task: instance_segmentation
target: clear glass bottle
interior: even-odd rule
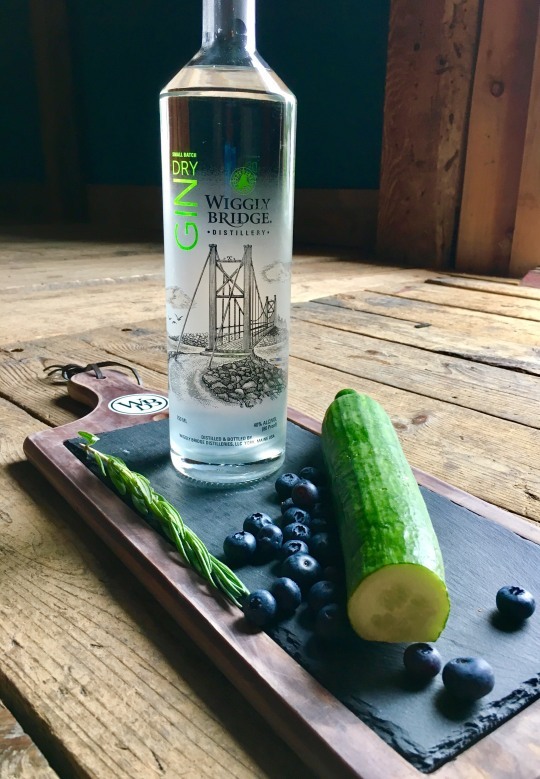
[[[255,50],[255,0],[203,0],[203,37],[201,50],[167,85],[161,95],[162,161],[168,338],[171,460],[183,476],[207,483],[236,484],[256,480],[278,469],[283,462],[286,436],[287,373],[293,209],[296,100]]]

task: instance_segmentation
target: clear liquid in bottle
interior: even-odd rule
[[[292,241],[295,99],[254,50],[254,0],[206,2],[203,49],[167,86],[161,96],[162,151],[168,339],[171,459],[182,476],[207,483],[236,484],[258,479],[278,469],[284,458],[286,431],[287,375]]]

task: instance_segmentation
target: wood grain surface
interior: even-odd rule
[[[79,332],[83,321],[91,325],[117,325],[151,317],[164,310],[165,298],[162,247],[156,244],[152,253],[150,245],[135,245],[127,249],[118,244],[56,241],[19,243],[15,240],[0,242],[0,264],[7,266],[6,286],[0,292],[0,304],[3,314],[0,324],[0,346],[14,339],[27,340]],[[293,300],[306,300],[326,294],[330,288],[338,293],[363,284],[375,284],[398,269],[394,266],[384,267],[368,262],[314,254],[304,254],[293,258]],[[426,271],[412,269],[402,278],[412,281],[426,278]],[[39,328],[35,317],[34,311],[39,311]],[[41,268],[37,277],[36,266]]]
[[[389,773],[399,779],[412,779],[418,774],[407,762],[323,688],[270,638],[259,631],[247,632],[239,625],[237,610],[212,597],[207,597],[197,576],[177,563],[167,544],[147,525],[141,523],[129,507],[118,500],[107,486],[100,482],[64,445],[64,441],[77,435],[81,422],[77,421],[66,426],[34,434],[25,440],[24,449],[29,458],[155,597],[172,615],[186,632],[263,715],[272,726],[317,773],[324,777],[342,776],[346,779],[386,779]],[[75,376],[68,389],[77,398],[93,398],[96,409],[82,423],[86,431],[95,432],[151,421],[151,417],[119,417],[108,409],[108,402],[119,395],[130,394],[136,389],[131,380],[113,371],[106,371],[102,382],[87,374]]]
[[[122,244],[108,238],[92,240],[83,230],[56,235],[50,230],[28,239],[21,227],[0,244],[0,260],[9,266],[11,291],[0,292],[3,315],[0,327],[1,464],[2,528],[6,528],[0,551],[0,577],[5,586],[0,623],[0,696],[60,776],[214,776],[309,777],[310,772],[254,712],[146,593],[55,493],[24,461],[21,446],[25,434],[75,420],[85,412],[81,405],[67,396],[63,380],[45,378],[44,367],[52,363],[117,358],[139,368],[145,385],[166,389],[164,323],[157,281],[162,273],[160,247],[145,243]],[[518,286],[511,279],[494,280],[451,274],[455,282],[425,283],[441,273],[358,262],[356,254],[322,250],[296,255],[293,273],[293,338],[289,403],[320,420],[335,391],[349,385],[372,394],[389,410],[409,460],[416,466],[498,506],[540,523],[540,467],[538,463],[538,429],[528,416],[513,422],[511,414],[528,414],[529,379],[539,375],[540,303],[534,297],[511,293]],[[440,770],[445,779],[487,778],[538,779],[528,766],[536,755],[539,706],[529,707],[527,759],[512,748],[516,718],[467,751],[459,765],[452,763]],[[447,356],[454,371],[465,361],[469,367],[459,374],[459,405],[441,368]],[[489,373],[497,398],[481,392],[485,366],[502,370]],[[398,364],[406,351],[415,386]],[[134,296],[130,306],[117,305],[131,286]],[[74,308],[64,307],[61,296],[73,292]],[[318,350],[306,344],[305,334],[316,334]],[[58,314],[53,301],[45,292],[57,292]],[[334,299],[307,303],[312,298],[334,295]],[[508,407],[504,409],[500,393],[508,393]],[[83,295],[94,286],[100,295]]]
[[[531,324],[529,332],[538,333],[540,314],[538,303],[531,299],[501,295],[472,290],[465,296],[457,294],[455,290],[429,283],[392,285],[387,283],[383,286],[367,287],[368,291],[372,289],[407,298],[437,303],[452,308],[464,309],[468,311],[477,311],[517,319],[530,320]]]
[[[536,47],[528,112],[527,124],[517,203],[517,209],[509,271],[511,275],[521,277],[529,270],[534,268],[540,263],[540,17],[539,19],[536,40]]]
[[[540,301],[540,292],[536,289],[523,286],[508,285],[504,285],[495,280],[468,278],[461,278],[458,276],[440,276],[427,279],[428,283],[451,287],[458,289],[475,290],[492,293],[498,295],[503,295]]]
[[[406,296],[410,288],[406,285],[396,285],[393,279],[389,279],[387,285],[355,292],[343,293],[333,298],[336,305],[342,305],[358,311],[417,324],[417,330],[427,326],[441,328],[444,332],[449,352],[458,354],[463,337],[470,339],[478,338],[480,342],[488,344],[491,336],[493,350],[498,350],[499,342],[503,342],[501,348],[515,349],[521,345],[532,348],[529,355],[535,359],[536,353],[533,348],[538,345],[538,323],[475,310],[466,307],[470,296],[445,295],[440,296],[431,285],[414,289],[410,297]],[[432,293],[437,294],[444,300],[440,303],[429,298]],[[451,304],[457,298],[463,301],[463,307],[455,307]],[[493,296],[492,302],[496,304],[497,298]],[[449,301],[449,305],[444,304],[445,299]]]
[[[520,344],[511,340],[514,330],[505,322],[497,326],[490,317],[480,315],[467,318],[449,312],[441,316],[441,309],[425,304],[370,293],[356,292],[332,297],[298,305],[293,308],[293,317],[352,332],[399,344],[404,344],[447,356],[461,358],[478,363],[513,369],[534,375],[540,375],[536,335],[531,335],[529,344]]]
[[[481,4],[478,0],[424,0],[392,0],[391,6],[384,113],[383,144],[380,183],[377,252],[381,259],[438,268],[448,267],[451,259],[462,185],[466,133]]]
[[[488,272],[500,275],[508,274],[524,145],[539,8],[538,0],[521,0],[509,3],[504,0],[484,0],[481,33],[474,79],[474,85],[467,142],[467,151],[455,268],[460,271]]]
[[[428,361],[423,362],[419,351],[422,347],[420,334],[414,346],[387,341],[383,344],[379,338],[338,329],[330,333],[329,326],[332,317],[322,317],[320,323],[302,317],[303,309],[298,307],[300,317],[295,321],[290,348],[291,355],[310,363],[314,349],[317,355],[317,365],[324,365],[350,375],[372,380],[389,386],[406,390],[428,398],[444,400],[451,396],[454,405],[476,410],[503,419],[509,419],[534,428],[540,428],[540,383],[536,376],[515,374],[510,384],[506,369],[475,363],[470,360],[431,352]]]
[[[166,552],[165,546],[150,529],[131,521],[129,508],[120,501],[65,449],[64,440],[75,435],[80,423],[76,422],[64,427],[32,435],[24,446],[31,458],[99,534],[202,647],[297,750],[323,776],[361,777],[365,779],[379,779],[420,776],[321,688],[265,635],[236,634],[236,615],[227,612],[213,599],[201,598],[199,587],[189,572],[181,572]],[[107,409],[107,402],[112,398],[135,390],[130,380],[110,371],[103,383],[86,374],[75,377],[70,386],[70,394],[89,402],[98,392],[98,409],[83,421],[86,430],[96,431],[143,422],[141,418],[118,418]],[[481,514],[488,516],[533,540],[540,541],[540,530],[514,515],[509,515],[425,474],[416,472],[420,482]],[[527,722],[529,710],[516,718],[513,729],[497,739],[506,752],[506,765],[523,767],[531,731]],[[452,763],[464,777],[466,771],[485,770],[485,750],[460,756]],[[318,430],[318,424],[304,415],[292,412],[292,417],[308,429]],[[493,776],[509,776],[506,766],[502,771],[492,762]],[[529,776],[533,762],[528,755],[525,776]],[[539,706],[532,706],[533,722],[538,715]],[[446,765],[436,773],[445,776]],[[338,755],[334,750],[339,742]]]
[[[0,648],[2,655],[0,694],[20,721],[31,723],[31,734],[62,777],[137,777],[186,776],[237,777],[310,775],[294,754],[276,739],[245,701],[155,603],[68,506],[25,459],[22,450],[23,437],[46,427],[5,401],[0,401],[0,492],[4,499],[0,561]]]

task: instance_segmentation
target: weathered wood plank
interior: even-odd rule
[[[466,309],[457,309],[438,303],[397,296],[387,295],[381,292],[372,290],[361,290],[318,299],[318,301],[366,313],[374,313],[381,316],[415,323],[419,329],[426,326],[436,327],[445,331],[449,349],[444,351],[453,352],[459,349],[463,338],[468,342],[478,339],[483,343],[508,343],[510,347],[522,345],[527,347],[525,354],[529,362],[535,363],[540,352],[538,348],[538,326],[536,322]]]
[[[536,377],[433,352],[427,358],[423,349],[354,333],[296,318],[291,333],[290,351],[292,355],[311,362],[315,352],[317,364],[353,375],[412,392],[419,395],[444,401],[451,401],[454,405],[476,410],[486,414],[540,429],[540,383]]]
[[[394,417],[408,456],[414,465],[482,498],[515,512],[540,521],[540,469],[537,456],[538,430],[455,405],[450,398],[447,402],[354,375],[345,363],[343,371],[318,365],[312,361],[317,352],[303,343],[298,348],[307,352],[307,359],[291,357],[289,403],[320,420],[335,392],[345,386],[352,386],[375,396]],[[98,344],[107,336],[104,328],[101,332],[83,334],[84,340],[66,339],[65,354],[61,354],[60,339],[53,343],[48,354],[45,344],[39,347],[39,356],[27,362],[27,375],[24,383],[14,383],[7,396],[40,418],[45,415],[48,420],[66,421],[66,417],[75,418],[74,409],[65,404],[59,411],[58,400],[61,389],[44,383],[41,374],[42,360],[58,359],[80,349],[82,354],[88,352],[92,343]],[[100,353],[106,356],[114,353],[136,365],[144,364],[155,367],[155,373],[147,373],[155,386],[166,388],[165,355],[157,348],[161,334],[144,329],[140,334],[135,330],[123,337],[111,332],[107,350]],[[0,361],[0,381],[4,369]],[[36,374],[31,375],[33,365]]]
[[[454,289],[427,283],[415,284],[394,284],[393,280],[389,279],[373,287],[368,287],[367,291],[379,292],[389,295],[430,302],[464,311],[475,311],[534,322],[540,322],[540,301],[471,290],[458,295]]]
[[[0,251],[0,264],[3,269],[3,283],[2,292],[21,293],[51,289],[60,290],[90,284],[124,283],[132,281],[155,280],[163,284],[164,271],[162,254],[156,253],[116,253],[105,251],[101,254],[87,253],[82,246],[78,252],[72,249],[60,258],[57,251],[43,253]]]
[[[445,276],[441,277],[432,277],[426,280],[428,284],[434,284],[468,290],[475,290],[494,294],[510,296],[516,298],[523,298],[540,301],[540,291],[533,288],[529,288],[524,286],[502,284],[497,281],[483,280],[457,276]]]
[[[391,261],[440,268],[447,267],[452,256],[457,212],[461,193],[466,129],[481,3],[476,0],[431,0],[420,3],[416,0],[392,0],[391,7],[385,99],[377,242],[377,253],[380,258]]]
[[[458,760],[450,762],[430,775],[435,779],[492,779],[498,776],[506,776],[512,779],[529,779],[538,776],[533,767],[538,765],[538,733],[540,726],[540,702],[537,701],[526,709],[526,715],[514,717],[499,727],[486,738],[482,739],[460,755]]]
[[[540,17],[536,40],[536,49],[532,80],[522,166],[519,187],[516,218],[509,272],[514,276],[522,276],[529,270],[537,266],[540,260],[540,96]]]
[[[446,316],[439,325],[430,323],[429,317],[414,319],[398,318],[399,306],[391,309],[396,312],[387,314],[380,304],[362,306],[361,298],[355,296],[354,302],[343,298],[352,296],[341,296],[300,304],[293,307],[293,317],[337,329],[360,334],[399,344],[404,344],[440,354],[463,358],[479,363],[522,371],[535,375],[540,375],[540,352],[509,340],[503,341],[493,335],[488,323],[476,323],[484,326],[478,327],[453,329],[454,318]],[[424,359],[429,361],[429,357],[424,354]],[[507,332],[507,338],[512,334]]]
[[[504,275],[508,273],[514,226],[526,124],[538,15],[538,0],[521,0],[509,3],[505,0],[484,0],[482,26],[475,75],[467,144],[467,152],[456,259],[456,270],[483,272]]]
[[[263,721],[123,567],[24,458],[21,447],[24,436],[43,427],[35,418],[0,400],[0,492],[3,502],[0,560],[0,649],[2,656],[0,691],[14,712],[30,712],[36,734],[63,776],[126,779],[169,776],[228,778],[311,776],[297,758],[268,728]]]
[[[289,404],[320,420],[337,391],[347,386],[369,394],[380,402],[391,416],[407,456],[411,464],[483,499],[534,520],[540,522],[540,466],[538,462],[538,434],[537,430],[456,406],[451,403],[428,398],[409,392],[293,357],[290,366]]]
[[[120,285],[102,284],[71,288],[67,294],[61,294],[56,290],[45,290],[15,295],[8,293],[0,293],[0,307],[3,312],[0,334],[0,346],[19,337],[22,341],[76,332],[81,329],[81,323],[110,324],[120,324],[128,321],[133,322],[153,316],[158,311],[165,310],[165,290],[162,282],[147,281],[143,284],[130,284]]]
[[[166,390],[166,354],[162,359],[163,367],[161,373],[145,367],[144,362],[136,359],[137,355],[132,353],[125,356],[119,351],[115,353],[102,346],[93,347],[91,341],[73,337],[58,337],[44,341],[21,343],[13,353],[0,350],[0,396],[12,401],[41,421],[55,426],[64,424],[86,413],[86,409],[66,396],[65,382],[58,374],[49,378],[44,368],[52,364],[60,364],[75,363],[84,366],[91,362],[114,359],[135,364],[144,385]],[[118,328],[120,336],[123,330]]]
[[[143,256],[137,268],[139,278],[132,278],[128,275],[119,276],[112,260],[102,263],[98,278],[90,269],[94,261],[88,257],[86,270],[80,272],[54,265],[50,274],[41,271],[46,282],[42,288],[40,283],[27,285],[22,289],[0,291],[0,304],[3,314],[0,330],[0,347],[19,338],[24,341],[81,331],[81,322],[97,325],[135,323],[165,310],[165,287],[161,271],[144,274],[147,258]],[[292,264],[292,300],[306,300],[326,294],[376,284],[389,274],[353,261],[315,261]],[[396,272],[404,282],[426,279],[426,271],[405,270]],[[147,267],[156,268],[152,257]],[[35,265],[32,260],[29,270]]]
[[[57,775],[48,764],[44,757],[3,704],[0,701],[0,779],[55,779]]]
[[[302,264],[298,269],[293,262],[291,298],[292,302],[310,300],[328,294],[330,290],[335,294],[353,289],[366,288],[381,282],[388,277],[387,273],[374,270],[365,274],[356,262],[344,263],[338,263],[332,262],[323,267],[318,263],[312,265]],[[426,277],[426,272],[421,270],[398,270],[394,278],[398,278],[404,282],[418,280],[423,281]]]

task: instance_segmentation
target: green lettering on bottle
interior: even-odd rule
[[[196,218],[199,212],[190,209],[198,209],[198,202],[184,199],[186,195],[198,186],[198,178],[176,178],[175,175],[194,174],[198,163],[185,160],[172,159],[172,163],[173,183],[183,185],[183,189],[174,197],[175,215],[180,218],[175,221],[174,232],[176,245],[183,251],[188,251],[194,248],[198,241],[198,227],[194,221],[186,221],[186,217]],[[179,157],[179,152],[173,152],[172,157]]]

